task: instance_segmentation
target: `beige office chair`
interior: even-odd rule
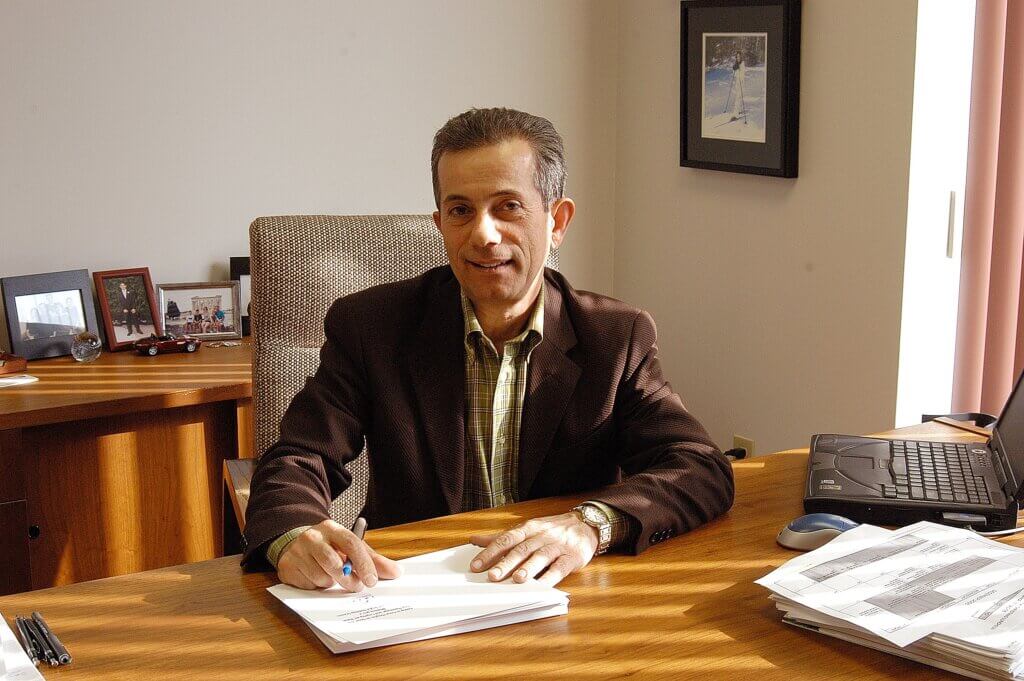
[[[371,286],[417,276],[430,268],[448,262],[439,233],[429,215],[384,215],[380,216],[290,216],[257,218],[250,227],[252,292],[253,380],[256,455],[260,455],[277,440],[279,423],[292,398],[319,366],[319,349],[324,342],[323,319],[333,300]],[[350,526],[365,501],[367,470],[365,452],[350,465],[353,485],[333,502],[330,515],[338,522]],[[253,461],[230,461],[224,472],[238,530],[244,529],[244,514]],[[557,270],[557,251],[549,256],[547,265]],[[225,549],[232,552],[229,529],[225,528]]]

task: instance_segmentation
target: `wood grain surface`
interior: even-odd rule
[[[756,680],[927,679],[956,677],[925,666],[784,625],[756,579],[796,555],[774,543],[779,527],[800,514],[806,452],[790,451],[734,463],[738,494],[734,508],[724,517],[693,532],[656,545],[639,556],[602,555],[560,585],[571,594],[569,615],[457,636],[333,657],[298,618],[264,590],[276,581],[273,574],[243,574],[237,556],[0,598],[0,610],[8,618],[40,609],[76,658],[71,667],[44,671],[46,677],[73,679],[240,679],[371,679],[378,681],[481,679],[569,679],[586,681],[630,677],[655,681],[686,679]],[[366,538],[383,553],[399,559],[463,543],[471,533],[500,529],[531,517],[564,511],[581,498],[545,499],[369,532]],[[898,432],[899,436],[974,441],[979,437],[935,423]]]
[[[33,587],[38,588],[131,573],[222,556],[222,465],[225,457],[235,455],[234,402],[214,403],[24,429],[23,454],[30,524],[39,527],[39,536],[30,542]]]
[[[68,357],[29,362],[28,372],[40,378],[37,383],[0,390],[0,504],[6,504],[0,523],[4,551],[14,552],[4,558],[0,593],[53,586],[222,556],[222,466],[224,459],[252,455],[251,345],[246,343],[231,347],[204,347],[198,352],[143,357],[131,352],[104,353],[96,362],[81,364]]]
[[[228,400],[251,398],[251,344],[244,342],[234,347],[203,347],[195,354],[181,353],[142,357],[133,352],[104,353],[93,363],[78,363],[70,357],[65,357],[29,362],[28,373],[39,378],[37,383],[0,389],[0,430],[42,425]]]

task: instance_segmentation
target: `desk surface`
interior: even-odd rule
[[[569,615],[446,638],[333,657],[298,618],[264,590],[275,582],[273,574],[243,574],[232,557],[0,598],[0,611],[8,618],[40,609],[76,659],[70,667],[43,671],[46,677],[74,679],[301,679],[342,678],[348,680],[559,679],[592,680],[636,676],[645,680],[708,679],[930,679],[955,677],[915,663],[784,625],[756,579],[795,555],[773,542],[779,527],[801,513],[801,490],[807,453],[795,450],[735,463],[737,496],[734,508],[724,517],[694,532],[654,546],[639,557],[604,555],[560,585],[571,594]],[[382,552],[398,559],[463,543],[471,532],[496,530],[524,518],[564,511],[574,500],[545,499],[374,531],[367,538]],[[936,424],[901,430],[899,436],[974,441],[978,436]]]
[[[236,347],[203,347],[195,354],[179,353],[143,357],[131,351],[105,352],[95,362],[83,364],[67,357],[29,362],[28,373],[41,379],[34,384],[0,389],[0,430],[35,426],[93,418],[251,397],[251,346],[246,342]]]

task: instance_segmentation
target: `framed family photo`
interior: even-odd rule
[[[161,333],[160,318],[153,313],[157,309],[148,267],[128,269],[97,272],[93,274],[108,346],[111,351],[127,349],[137,340]]]
[[[801,0],[681,0],[680,166],[785,177],[798,177],[798,157],[800,33]]]
[[[94,308],[88,272],[83,269],[52,273],[10,277],[0,280],[3,295],[10,341],[14,354],[30,359],[62,356],[71,354],[71,345],[75,336],[86,331],[99,334]]]
[[[218,282],[163,284],[158,286],[159,304],[165,333],[181,336],[188,335],[203,339],[237,339],[242,337],[240,315],[240,284],[236,281]]]

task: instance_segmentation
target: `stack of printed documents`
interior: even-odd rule
[[[1024,679],[1024,550],[984,538],[968,530],[921,522],[895,531],[864,525],[848,531],[817,550],[795,558],[756,582],[769,589],[784,622],[978,679]]]
[[[338,587],[317,591],[306,591],[282,584],[271,587],[267,590],[299,615],[326,646],[335,654],[450,635],[565,614],[568,608],[568,594],[532,580],[520,585],[509,581],[494,583],[488,581],[486,573],[470,573],[469,564],[481,549],[471,544],[399,561],[404,571],[399,579],[378,582],[374,587],[358,593],[347,592]]]

